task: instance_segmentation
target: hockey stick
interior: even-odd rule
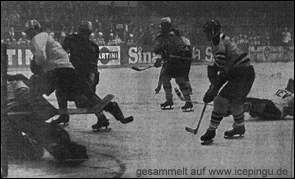
[[[151,68],[156,67],[154,65],[150,65],[150,66],[140,68],[135,66],[131,66],[131,70],[132,69],[136,71],[143,71],[148,69]],[[162,62],[161,65],[162,65],[167,62]]]
[[[130,68],[136,71],[143,71],[153,67],[155,66],[149,66],[141,68],[133,66]]]
[[[197,134],[199,128],[202,120],[203,116],[204,115],[207,104],[206,102],[205,104],[202,111],[201,116],[200,118],[196,129],[193,129],[189,127],[185,127],[185,130],[188,132],[190,132],[194,134]]]
[[[195,101],[190,100],[190,101],[185,99],[182,95],[180,91],[179,92],[178,88],[176,88],[174,89],[177,95],[181,101],[190,102],[196,104],[206,104],[201,102]],[[214,106],[213,104],[208,104],[207,102],[207,105]]]
[[[178,58],[188,60],[193,60],[193,58],[185,57],[177,56],[173,55],[169,55],[170,58]]]

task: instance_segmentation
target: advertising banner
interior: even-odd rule
[[[107,67],[121,67],[128,66],[136,64],[153,64],[156,58],[158,58],[153,52],[153,46],[149,45],[150,46],[99,46],[100,52],[99,57],[98,66],[102,68]],[[251,61],[259,63],[264,62],[290,62],[294,61],[294,46],[288,46],[250,46],[249,49],[249,54]],[[8,60],[8,67],[27,67],[30,65],[30,61],[33,57],[33,55],[27,46],[13,46],[7,48]],[[192,64],[200,64],[208,63],[213,61],[213,57],[212,50],[210,46],[192,46]]]
[[[98,65],[99,67],[106,66],[121,65],[121,60],[120,62],[121,57],[120,46],[99,46],[100,53],[99,54],[99,58]]]

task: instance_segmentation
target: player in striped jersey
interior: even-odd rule
[[[245,133],[243,105],[247,96],[251,89],[255,78],[255,72],[253,67],[250,63],[250,60],[247,53],[242,51],[233,43],[231,41],[229,37],[221,32],[221,26],[218,20],[210,20],[203,26],[203,30],[211,44],[214,57],[214,64],[207,67],[209,80],[211,84],[203,99],[206,104],[214,101],[214,108],[212,112],[209,127],[206,132],[201,138],[202,141],[212,141],[216,134],[216,130],[225,115],[228,108],[230,109],[234,119],[233,129],[229,130],[224,133],[225,137],[232,137],[237,134],[241,136]]]

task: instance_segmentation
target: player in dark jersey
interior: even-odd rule
[[[99,82],[99,73],[97,64],[99,55],[99,47],[93,42],[89,38],[92,32],[92,22],[82,22],[78,29],[78,33],[69,35],[62,43],[63,48],[70,53],[70,61],[76,70],[77,74],[82,80],[87,82],[88,86],[95,92],[96,91],[96,87]],[[133,117],[124,118],[121,110],[116,102],[109,102],[111,103],[104,109],[114,115],[116,119],[124,123],[128,123],[133,121]],[[67,108],[67,100],[72,100],[68,93],[65,91],[59,89],[55,91],[58,98],[58,103],[60,107]],[[108,120],[104,114],[101,112],[96,114],[98,121],[95,125],[92,126],[93,130],[97,130],[103,127],[107,127],[109,124]],[[63,123],[67,123],[69,120],[69,115],[62,115],[56,120],[52,122],[56,124]],[[77,107],[85,107],[85,104],[79,104],[79,101],[75,101]]]
[[[182,39],[185,44],[185,51],[184,55],[189,59],[186,59],[185,64],[185,65],[187,69],[187,74],[185,76],[185,80],[186,84],[189,89],[190,94],[192,94],[192,90],[193,90],[190,83],[189,73],[190,71],[192,59],[192,51],[190,41],[186,37],[182,36],[181,37]],[[156,88],[155,89],[155,93],[158,94],[161,89],[161,87],[163,83],[161,79],[165,69],[163,64],[163,67],[161,69],[158,81],[158,84]]]
[[[161,109],[171,109],[173,105],[171,79],[174,78],[180,89],[186,101],[185,105],[181,107],[183,111],[187,111],[191,110],[193,106],[191,100],[189,89],[186,83],[185,78],[187,74],[186,61],[180,57],[185,57],[185,44],[180,36],[179,31],[173,28],[170,17],[166,17],[161,19],[161,31],[157,35],[154,46],[154,53],[162,56],[154,63],[155,67],[160,67],[163,60],[163,65],[164,71],[162,72],[161,79],[163,83],[163,87],[166,95],[166,102],[161,105]],[[170,55],[179,56],[177,57],[171,57]]]
[[[225,115],[228,108],[230,109],[234,119],[233,129],[229,130],[224,133],[225,137],[232,137],[237,134],[243,136],[245,132],[243,104],[252,87],[255,77],[255,72],[253,67],[250,63],[250,60],[247,53],[242,51],[233,43],[231,41],[229,37],[221,32],[221,26],[218,20],[210,20],[203,26],[203,30],[211,44],[214,57],[214,63],[212,66],[208,66],[208,77],[211,84],[203,99],[206,104],[214,101],[214,108],[212,112],[209,127],[206,133],[200,139],[205,142],[210,141],[215,137],[217,128]],[[226,82],[226,86],[222,87]]]

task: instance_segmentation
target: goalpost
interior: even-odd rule
[[[7,136],[8,126],[7,121],[8,123],[7,112],[7,100],[4,99],[7,99],[7,69],[8,63],[7,48],[7,44],[1,44],[1,178],[7,178],[8,174],[8,163]]]

